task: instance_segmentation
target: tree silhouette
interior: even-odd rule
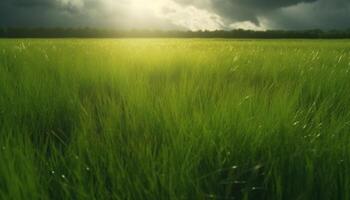
[[[284,39],[282,38],[319,39],[323,38],[328,39],[341,39],[350,38],[350,29],[325,31],[316,29],[314,30],[290,31],[280,30],[256,31],[239,29],[230,31],[219,30],[215,31],[168,31],[146,30],[132,30],[124,31],[120,30],[85,28],[0,28],[0,37],[3,38],[116,38],[131,37],[166,38],[174,37],[179,38],[263,38],[268,39],[279,38]]]

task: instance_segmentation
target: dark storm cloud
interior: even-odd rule
[[[253,20],[254,22],[258,22],[257,16],[266,13],[270,12],[276,9],[293,5],[303,2],[313,2],[316,0],[259,0],[233,0],[227,1],[223,4],[218,0],[213,0],[213,3],[217,8],[223,15],[232,19],[237,19],[242,20],[246,19],[249,20]]]
[[[26,7],[43,6],[54,6],[56,2],[51,0],[52,1],[48,0],[12,0],[12,2],[14,5],[22,7],[22,6]]]
[[[251,8],[257,10],[267,10],[279,8],[297,4],[303,2],[314,2],[318,0],[203,0],[205,1],[199,0],[175,0],[183,4],[205,5],[211,5],[215,7],[220,8],[228,6],[231,7],[235,6],[240,7],[244,7]]]
[[[175,0],[178,2],[185,5],[192,5],[211,10],[226,19],[226,23],[233,23],[243,21],[250,21],[258,25],[262,25],[263,22],[266,28],[280,29],[305,29],[320,28],[324,29],[339,28],[350,28],[350,0]]]
[[[0,26],[23,27],[81,27],[92,26],[90,27],[109,26],[110,20],[103,15],[104,13],[99,0],[0,0]],[[98,18],[100,19],[93,19]]]
[[[231,24],[247,21],[254,23],[258,26],[275,29],[311,29],[315,28],[330,29],[339,29],[350,28],[350,0],[171,0],[185,7],[190,6],[213,13],[221,17],[228,29]],[[103,27],[115,25],[122,26],[126,24],[130,25],[125,18],[125,11],[124,7],[131,1],[123,0],[0,0],[0,26],[49,26],[54,27],[58,26],[79,27],[87,26],[98,27]],[[166,7],[161,11],[165,13],[176,12],[171,7]],[[112,10],[106,6],[106,1],[111,2],[115,5]],[[165,23],[160,20],[158,25],[161,29]],[[152,21],[154,27],[157,27],[157,21]],[[153,0],[148,2],[152,4]]]
[[[350,28],[350,1],[346,0],[320,0],[316,2],[311,4],[300,4],[290,7],[279,9],[273,12],[267,14],[265,17],[269,22],[269,26],[272,28],[293,29],[308,29],[312,28],[329,29],[339,29]]]

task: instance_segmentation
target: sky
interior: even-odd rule
[[[0,27],[82,27],[124,29],[181,30],[229,30],[238,28],[256,30],[281,29],[291,30],[312,29],[322,29],[326,30],[335,29],[346,29],[350,28],[350,0],[0,0]]]

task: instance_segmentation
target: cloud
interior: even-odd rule
[[[266,30],[263,25],[262,27],[261,25],[259,26],[255,24],[250,21],[245,21],[241,22],[236,22],[229,25],[229,28],[232,29],[236,29],[251,30],[260,31],[264,31]]]
[[[74,10],[83,8],[85,4],[85,2],[89,2],[88,1],[82,0],[12,0],[12,4],[16,6],[17,7],[27,8],[40,7],[43,9],[54,8],[72,10]],[[7,1],[9,0],[4,0]]]
[[[192,30],[219,30],[225,28],[225,25],[222,18],[218,14],[212,13],[207,10],[198,8],[194,6],[183,6],[171,1],[166,2],[168,3],[163,3],[161,7],[161,12],[157,14],[160,18],[167,19],[171,23],[180,27]]]
[[[199,0],[175,0],[181,4],[194,5],[204,8],[208,8],[217,13],[218,13],[229,20],[234,21],[244,21],[248,20],[253,22],[258,23],[258,16],[272,11],[276,9],[293,5],[303,2],[313,2],[317,0],[207,0],[203,1]]]
[[[245,26],[249,23],[254,23],[248,26],[255,29],[305,29],[320,28],[324,29],[339,28],[350,28],[350,23],[346,21],[350,18],[350,0],[175,0],[178,2],[185,5],[194,5],[201,8],[207,9],[217,14],[223,18],[226,24],[229,24],[229,27]]]
[[[350,24],[347,19],[350,19],[350,0],[0,0],[0,26],[52,27],[104,27],[109,28],[132,29],[136,28],[145,29],[180,29],[201,30],[205,29],[209,30],[238,28],[259,30],[270,29],[309,29],[318,28],[327,29],[350,28]]]
[[[0,8],[0,18],[0,26],[12,26],[55,27],[59,26],[70,27],[82,27],[86,26],[95,27],[102,27],[126,29],[178,29],[201,30],[215,30],[224,28],[224,24],[220,16],[203,9],[190,5],[182,5],[170,0],[153,0],[152,2],[145,0],[11,0],[4,0],[6,5]]]
[[[263,17],[265,21],[268,21],[270,28],[291,29],[329,29],[350,28],[350,1],[342,0],[320,0],[313,3],[303,3],[287,7],[282,8],[268,14]]]

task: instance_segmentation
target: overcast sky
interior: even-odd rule
[[[228,29],[238,28],[259,30],[272,29],[345,29],[350,28],[350,0],[0,0],[0,27],[88,27],[103,28],[126,29],[164,29],[187,30],[205,30]]]

